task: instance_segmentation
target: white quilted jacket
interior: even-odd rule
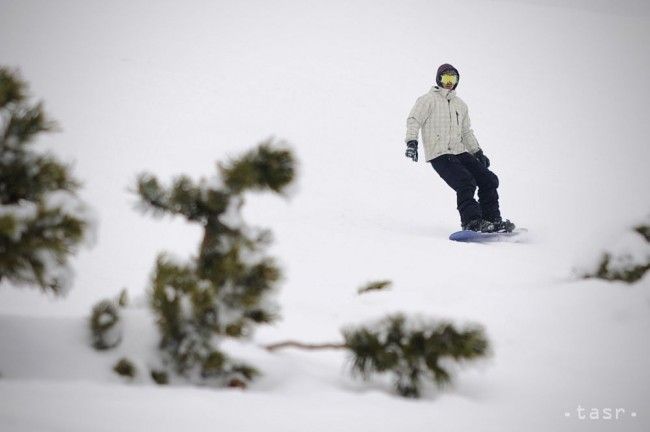
[[[405,141],[418,140],[418,135],[421,130],[422,142],[425,154],[425,159],[429,161],[443,154],[459,154],[465,152],[476,153],[480,148],[471,128],[467,105],[460,98],[455,95],[455,91],[434,87],[429,92],[418,98],[408,117]]]

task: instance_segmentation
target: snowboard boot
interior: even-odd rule
[[[462,224],[462,229],[465,230],[488,233],[491,232],[495,232],[495,225],[491,222],[484,219],[478,218],[479,219],[474,219],[470,221],[463,225]]]
[[[515,224],[508,220],[509,219],[503,220],[499,217],[491,221],[494,224],[495,230],[493,231],[498,232],[512,232],[515,228]]]

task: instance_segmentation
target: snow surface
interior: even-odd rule
[[[650,282],[647,276],[633,285],[574,279],[571,270],[588,256],[597,256],[649,212],[650,62],[650,8],[644,2],[526,1],[376,1],[122,2],[0,0],[0,60],[17,67],[64,131],[44,138],[38,144],[75,163],[75,173],[85,184],[80,196],[98,213],[98,244],[75,259],[76,280],[67,298],[56,300],[25,288],[0,285],[0,431],[18,431],[267,430],[274,431],[480,430],[485,431],[645,431],[650,429]],[[271,135],[289,140],[301,161],[299,181],[290,199],[250,193],[243,210],[247,224],[272,228],[276,240],[270,251],[284,267],[285,279],[278,297],[283,320],[258,330],[250,342],[225,344],[226,351],[260,368],[264,375],[247,391],[155,386],[145,374],[126,385],[110,369],[121,356],[130,357],[142,371],[156,365],[156,334],[152,316],[139,307],[124,311],[124,338],[117,350],[99,353],[91,349],[86,320],[92,304],[127,287],[132,297],[144,294],[158,252],[168,251],[182,261],[196,252],[202,232],[179,218],[154,219],[135,211],[134,183],[138,173],[148,170],[165,182],[178,174],[210,178],[215,162],[241,153]],[[270,354],[258,346],[290,338],[310,342],[340,341],[339,328],[399,311],[485,325],[495,356],[479,365],[459,368],[455,387],[439,392],[429,388],[423,400],[410,401],[394,396],[387,381],[359,382],[348,376],[345,353],[286,350]],[[530,231],[528,244],[456,244],[446,239],[458,226],[453,193],[425,163],[414,164],[403,156],[405,118],[416,98],[429,89],[438,64],[452,62],[461,72],[458,94],[468,103],[475,133],[500,179],[503,215]],[[588,409],[623,408],[626,415],[618,420],[578,420],[578,406]],[[357,288],[370,280],[392,279],[393,289],[357,295]]]

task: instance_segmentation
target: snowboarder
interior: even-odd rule
[[[405,141],[407,145],[406,156],[417,163],[418,157],[418,135],[420,131],[426,160],[440,176],[457,193],[457,205],[463,230],[486,232],[511,232],[515,226],[508,220],[503,220],[500,213],[497,189],[499,182],[497,176],[489,170],[490,162],[481,149],[471,128],[467,105],[454,93],[459,81],[459,71],[450,64],[444,64],[439,67],[436,77],[436,85],[426,94],[418,98],[407,119],[407,128]],[[478,202],[473,198],[478,185]]]

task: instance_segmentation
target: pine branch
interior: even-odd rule
[[[358,294],[363,294],[372,291],[377,291],[390,288],[392,285],[392,281],[388,280],[383,280],[379,281],[370,282],[365,285],[357,290]]]
[[[348,349],[349,347],[344,343],[328,343],[316,344],[304,343],[290,340],[277,343],[262,346],[267,350],[272,352],[279,349],[291,347],[296,348],[307,350],[334,349]]]

